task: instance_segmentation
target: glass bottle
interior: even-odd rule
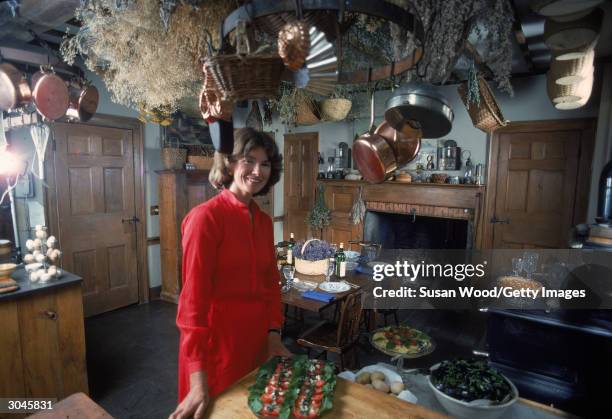
[[[342,278],[346,277],[346,256],[343,249],[344,244],[340,242],[340,246],[335,256],[335,263],[336,267],[335,269],[335,273],[337,277]]]
[[[290,239],[287,246],[287,252],[286,263],[289,265],[295,266],[295,259],[293,256],[293,250],[295,246],[295,244],[294,233],[290,233]]]

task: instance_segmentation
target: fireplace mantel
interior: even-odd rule
[[[350,209],[358,195],[358,189],[362,187],[362,198],[368,210],[422,216],[459,219],[465,219],[470,223],[473,233],[474,247],[478,248],[481,242],[480,238],[485,188],[484,186],[423,183],[402,183],[390,181],[377,184],[372,184],[361,181],[339,180],[318,180],[326,186],[326,202],[332,213],[332,223],[340,224],[350,216]],[[340,234],[332,234],[332,236],[346,236],[350,225],[346,225]],[[351,227],[351,237],[354,239],[361,226]],[[336,240],[336,237],[327,237],[332,241]]]

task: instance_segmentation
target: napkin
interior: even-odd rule
[[[302,292],[302,297],[305,298],[311,299],[324,302],[329,302],[333,300],[335,296],[315,291],[308,291],[303,293]]]

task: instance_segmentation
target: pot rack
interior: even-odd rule
[[[256,19],[289,13],[312,12],[310,13],[325,12],[337,13],[339,23],[343,22],[344,14],[348,12],[360,13],[384,19],[397,24],[414,34],[416,39],[423,45],[424,33],[422,24],[418,16],[413,10],[409,11],[383,0],[353,0],[349,1],[339,0],[254,0],[238,8],[229,14],[222,23],[220,32],[221,46],[229,33],[235,29],[239,21],[252,21]],[[342,84],[359,84],[382,80],[397,76],[414,67],[419,61],[423,54],[422,46],[418,46],[411,55],[384,66],[373,67],[348,73],[341,73],[338,82]]]

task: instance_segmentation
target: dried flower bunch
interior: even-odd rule
[[[148,109],[167,107],[177,110],[181,98],[197,96],[202,82],[200,59],[209,53],[207,30],[215,42],[219,37],[219,23],[235,7],[236,3],[219,0],[210,0],[198,2],[190,1],[161,2],[146,0],[90,0],[81,2],[75,13],[76,18],[82,22],[81,30],[73,37],[66,37],[60,49],[65,61],[72,64],[78,55],[83,56],[87,67],[101,75],[115,102],[137,109],[141,105]],[[166,31],[162,18],[168,20]]]
[[[510,78],[512,59],[512,27],[514,16],[509,0],[388,0],[393,3],[408,10],[416,11],[422,22],[425,32],[424,53],[418,67],[418,77],[433,83],[442,83],[447,79],[464,47],[464,41],[471,36],[475,37],[477,43],[482,43],[482,50],[486,51],[483,57],[484,62],[491,70],[499,88],[511,94]],[[390,31],[393,42],[395,59],[407,56],[417,47],[414,36],[395,24],[390,23]]]
[[[315,205],[313,209],[308,213],[305,221],[312,229],[320,230],[330,225],[331,219],[331,211],[327,208],[325,203],[324,194],[325,188],[323,184],[319,184],[317,190],[317,195]]]

